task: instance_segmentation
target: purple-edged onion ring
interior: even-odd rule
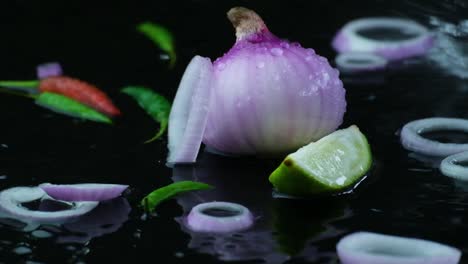
[[[186,219],[186,225],[190,230],[198,232],[207,232],[222,233],[240,231],[249,228],[253,223],[253,216],[249,210],[249,209],[239,204],[227,202],[209,202],[207,203],[203,203],[193,207]],[[218,215],[209,212],[217,212],[215,211],[221,212],[222,215]]]
[[[38,65],[36,69],[37,71],[37,75],[38,79],[44,79],[50,77],[57,76],[61,76],[63,73],[61,65],[57,62],[48,62],[50,63],[45,63]]]
[[[387,59],[380,56],[369,53],[355,52],[348,52],[344,53],[339,53],[335,59],[335,62],[337,66],[341,71],[350,72],[375,71],[384,69],[388,63]]]
[[[465,152],[458,153],[447,157],[443,160],[442,161],[440,165],[440,171],[446,176],[461,180],[468,181],[468,167],[466,167],[460,164],[460,163],[464,162],[468,162],[468,151],[463,151]]]
[[[339,52],[361,52],[372,53],[386,58],[390,60],[396,60],[424,54],[433,46],[433,35],[429,32],[427,28],[414,21],[408,19],[387,17],[372,17],[354,20],[348,23],[337,33],[332,42],[332,46]],[[412,38],[401,40],[380,40],[367,38],[359,34],[360,30],[374,29],[375,28],[395,29],[405,33],[416,35]]]
[[[99,202],[77,202],[71,203],[71,208],[66,210],[58,211],[34,211],[22,206],[21,204],[41,199],[46,198],[47,194],[39,187],[12,187],[14,188],[7,189],[0,192],[0,210],[2,210],[6,213],[22,221],[35,221],[43,223],[51,222],[64,221],[86,214],[97,206]]]
[[[439,156],[443,157],[465,151],[468,151],[468,144],[446,143],[442,143],[422,137],[421,134],[427,132],[443,130],[456,130],[466,132],[468,133],[468,120],[456,118],[444,118],[437,117],[433,118],[429,118],[416,120],[408,123],[402,128],[400,136],[402,145],[407,149],[413,151],[423,154],[433,156]]]
[[[64,185],[57,184],[43,183],[38,186],[45,191],[48,195],[55,199],[66,201],[100,201],[109,200],[117,197],[121,195],[123,191],[127,189],[129,185],[111,184],[88,183],[84,184],[62,184]]]
[[[168,131],[168,142],[169,154],[167,159],[168,165],[176,163],[191,163],[195,162],[201,145],[208,117],[208,111],[210,100],[213,72],[212,64],[210,59],[196,56],[191,61],[186,69],[176,94],[170,113]]]
[[[338,256],[343,264],[453,264],[458,263],[461,256],[460,250],[446,245],[426,240],[402,237],[366,232],[358,232],[347,235],[338,242],[337,247]]]

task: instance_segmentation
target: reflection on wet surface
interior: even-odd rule
[[[163,140],[148,144],[141,144],[154,130],[154,124],[132,103],[118,96],[117,87],[130,81],[150,84],[172,97],[186,63],[195,54],[205,54],[214,58],[220,56],[232,42],[230,25],[220,23],[213,26],[213,13],[202,10],[216,9],[219,20],[224,19],[224,13],[234,2],[214,6],[208,1],[193,1],[166,8],[143,8],[149,11],[116,6],[117,17],[108,14],[113,26],[99,24],[102,14],[91,13],[90,21],[83,23],[82,19],[65,23],[63,31],[49,31],[47,26],[41,25],[44,34],[61,36],[60,47],[31,47],[21,35],[9,45],[0,48],[16,55],[5,56],[5,72],[24,76],[23,68],[29,68],[40,60],[62,57],[67,66],[84,76],[108,86],[111,93],[130,115],[122,117],[121,123],[112,128],[96,126],[51,115],[30,106],[22,99],[0,96],[2,130],[0,136],[0,189],[16,186],[33,186],[43,182],[67,183],[96,181],[130,184],[132,190],[126,197],[103,204],[78,221],[61,225],[40,225],[18,221],[7,217],[0,217],[0,256],[12,263],[31,261],[51,263],[102,262],[116,259],[121,262],[137,262],[141,259],[164,263],[217,263],[221,260],[273,263],[338,263],[335,244],[343,235],[360,230],[423,238],[453,245],[468,253],[467,234],[468,183],[442,176],[438,169],[440,159],[407,152],[400,145],[398,132],[405,123],[415,119],[436,116],[468,118],[467,98],[468,54],[466,13],[468,8],[465,1],[405,1],[394,2],[369,1],[363,4],[326,1],[314,4],[318,13],[335,14],[325,21],[310,15],[312,8],[281,6],[290,14],[309,29],[295,29],[290,24],[284,25],[275,19],[279,7],[265,2],[251,3],[265,7],[265,15],[278,32],[290,32],[290,38],[302,40],[332,61],[335,55],[329,43],[335,32],[345,23],[357,17],[384,15],[398,15],[416,20],[430,28],[436,35],[436,45],[427,56],[391,64],[386,70],[369,74],[342,74],[348,105],[343,127],[356,123],[368,137],[376,161],[370,175],[355,192],[340,197],[320,198],[304,201],[272,197],[272,190],[267,178],[281,160],[227,157],[203,152],[196,166],[180,166],[170,169],[164,166],[167,142]],[[228,234],[203,234],[190,231],[184,225],[184,218],[195,204],[211,201],[226,201],[239,203],[249,208],[255,216],[255,224],[250,230]],[[132,25],[143,19],[159,19],[175,31],[180,57],[180,65],[171,73],[157,63],[161,53],[134,34]],[[139,206],[140,199],[154,189],[167,184],[172,180],[196,180],[216,186],[213,190],[189,193],[162,204],[153,216],[145,215]],[[199,15],[205,20],[192,22],[197,31],[191,32],[172,18],[174,10],[192,18]],[[466,142],[466,134],[445,132],[425,136],[443,141]],[[93,41],[80,42],[75,37],[89,35]],[[27,53],[19,65],[13,64],[23,52]],[[90,63],[83,50],[91,52],[94,61]],[[122,40],[118,45],[108,45],[116,39]],[[66,49],[68,42],[75,43],[72,49]],[[17,31],[18,24],[11,24],[12,30]]]

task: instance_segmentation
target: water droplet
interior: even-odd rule
[[[160,54],[160,56],[159,56],[161,60],[169,60],[170,58],[171,57],[167,54]]]
[[[224,69],[225,69],[226,65],[227,64],[220,62],[222,63],[220,63],[217,65],[217,69],[221,71]]]
[[[257,68],[260,68],[258,69],[264,68],[265,64],[264,62],[258,62],[257,64]]]
[[[298,42],[294,42],[290,44],[294,47],[301,47],[301,46]]]
[[[328,61],[325,57],[319,56],[318,55],[318,59],[320,62],[327,63]]]
[[[305,51],[307,51],[307,54],[311,55],[315,55],[315,50],[311,48],[309,48]]]
[[[178,251],[177,253],[176,251],[175,255],[174,253],[175,257],[179,258],[183,258],[185,256],[183,252]]]
[[[326,72],[323,73],[323,78],[326,83],[329,81],[330,77],[328,73]]]
[[[308,56],[304,59],[306,59],[306,61],[312,61],[313,60],[313,56]]]
[[[53,235],[49,232],[42,230],[36,230],[32,232],[32,236],[36,237],[37,238],[48,238],[52,236]]]
[[[71,251],[75,251],[76,249],[76,247],[71,245],[68,246],[67,245],[65,249]]]
[[[274,55],[277,56],[281,56],[283,54],[283,50],[280,48],[273,48],[269,51]]]
[[[19,246],[15,248],[14,247],[13,252],[19,255],[23,255],[32,253],[32,251],[29,247],[23,246]]]
[[[6,144],[1,144],[0,146],[3,148],[8,148],[8,145]]]
[[[280,45],[282,48],[288,49],[290,46],[291,45],[287,42],[281,42]]]

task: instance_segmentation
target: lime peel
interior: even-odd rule
[[[353,125],[348,128],[338,130],[319,140],[311,143],[288,155],[277,169],[270,175],[269,180],[278,191],[287,194],[297,196],[308,196],[314,194],[340,192],[356,184],[362,176],[364,176],[369,169],[372,163],[372,157],[370,147],[366,138],[361,132],[357,126]]]

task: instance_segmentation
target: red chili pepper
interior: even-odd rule
[[[111,100],[105,93],[95,86],[80,80],[65,76],[53,76],[41,80],[39,84],[39,92],[51,92],[60,94],[76,100],[93,108],[107,115],[114,116],[121,114],[120,110],[115,106]]]

